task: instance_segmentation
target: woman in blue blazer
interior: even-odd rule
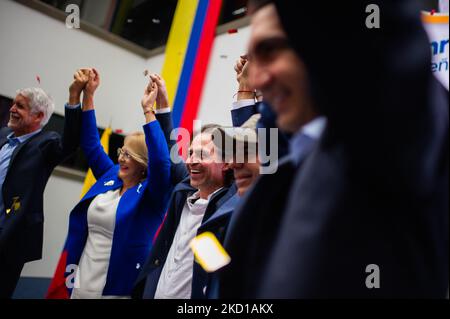
[[[152,82],[146,88],[142,102],[146,123],[143,127],[145,134],[135,133],[126,137],[122,148],[118,150],[120,164],[114,165],[101,146],[97,129],[93,101],[93,95],[99,84],[99,76],[96,69],[88,70],[89,80],[84,90],[82,121],[81,146],[97,181],[70,213],[69,230],[64,249],[46,298],[122,298],[130,296],[133,284],[152,246],[152,239],[163,218],[171,192],[170,173],[171,162],[165,138],[152,110],[157,95],[158,87]]]

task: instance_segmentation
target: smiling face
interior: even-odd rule
[[[231,162],[230,167],[233,171],[236,185],[238,189],[238,195],[242,197],[249,188],[255,181],[260,174],[259,167],[260,169],[260,163],[258,159],[241,163]]]
[[[146,168],[134,158],[132,154],[135,154],[130,150],[132,149],[130,140],[126,138],[118,158],[119,167],[120,167],[118,175],[121,180],[126,184],[131,185],[129,186],[135,185],[145,177]]]
[[[251,32],[248,51],[250,63],[248,72],[251,86],[262,92],[265,101],[270,104],[277,115],[277,124],[279,128],[285,131],[294,133],[315,117],[308,92],[308,82],[306,68],[295,52],[288,44],[287,37],[281,25],[276,9],[273,4],[269,4],[256,11],[251,19]]]
[[[186,165],[190,175],[190,182],[191,186],[199,190],[201,198],[205,198],[210,194],[224,185],[224,172],[228,169],[227,165],[221,162],[216,155],[216,151],[211,138],[211,134],[203,133],[195,136],[189,149],[189,156],[186,161]]]
[[[18,94],[15,98],[12,106],[10,109],[10,116],[8,124],[8,127],[14,131],[14,135],[17,136],[28,134],[40,128],[40,124],[42,120],[43,116],[43,112],[34,113],[32,112],[28,99],[22,95]]]

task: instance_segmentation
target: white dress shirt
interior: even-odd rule
[[[219,189],[209,195],[207,199],[203,199],[199,198],[199,191],[188,197],[184,206],[178,227],[160,276],[154,298],[157,299],[188,299],[191,297],[194,255],[189,245],[191,241],[196,235],[198,229],[202,222],[206,209],[213,194],[220,190]]]

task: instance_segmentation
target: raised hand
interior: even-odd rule
[[[246,55],[242,55],[236,62],[234,69],[236,72],[236,77],[237,81],[239,84],[239,90],[252,90],[252,89],[249,84],[248,77],[248,67],[249,63]]]
[[[88,81],[83,91],[83,106],[82,104],[83,111],[91,110],[94,109],[94,94],[96,90],[100,84],[100,76],[98,72],[95,68],[91,68],[93,69],[89,69],[88,77]]]
[[[242,55],[236,62],[234,69],[236,73],[236,78],[239,85],[238,87],[237,98],[238,100],[247,99],[255,99],[255,94],[253,88],[250,86],[248,76],[248,68],[249,62],[246,55]]]
[[[100,84],[100,76],[98,72],[95,68],[93,68],[89,70],[89,80],[86,85],[84,90],[84,94],[87,95],[91,95],[93,96],[96,90]]]
[[[146,87],[144,91],[144,94],[141,100],[141,105],[145,114],[147,112],[153,110],[153,106],[155,102],[158,95],[158,87],[156,83],[152,81],[150,81],[148,85]]]
[[[153,110],[153,106],[155,102],[158,95],[158,85],[150,79],[149,83],[144,91],[144,94],[141,100],[141,105],[145,116],[146,122],[147,123],[154,121],[156,121],[156,118]]]
[[[160,75],[155,73],[150,75],[151,80],[157,85],[158,89],[158,93],[156,99],[156,108],[159,109],[169,107],[169,102],[167,90],[166,85],[164,80]]]
[[[85,87],[89,79],[89,69],[78,69],[75,73],[73,77],[74,79],[69,88],[69,104],[71,105],[75,105],[80,103],[80,99],[81,93]]]

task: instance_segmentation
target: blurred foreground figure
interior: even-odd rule
[[[367,298],[372,297],[392,298],[446,297],[448,285],[448,94],[432,75],[430,68],[430,47],[419,18],[419,10],[413,1],[378,1],[381,28],[367,28],[366,23],[368,1],[310,2],[265,1],[263,5],[253,6],[252,28],[249,49],[249,58],[252,62],[249,72],[251,84],[261,92],[277,114],[277,123],[280,128],[296,134],[307,116],[301,103],[312,103],[319,112],[327,117],[327,125],[318,143],[295,176],[279,228],[257,296],[261,298]],[[300,61],[306,69],[306,79],[292,77],[289,71],[301,66]],[[310,95],[299,95],[305,87],[307,82]],[[313,12],[320,13],[320,20]]]

